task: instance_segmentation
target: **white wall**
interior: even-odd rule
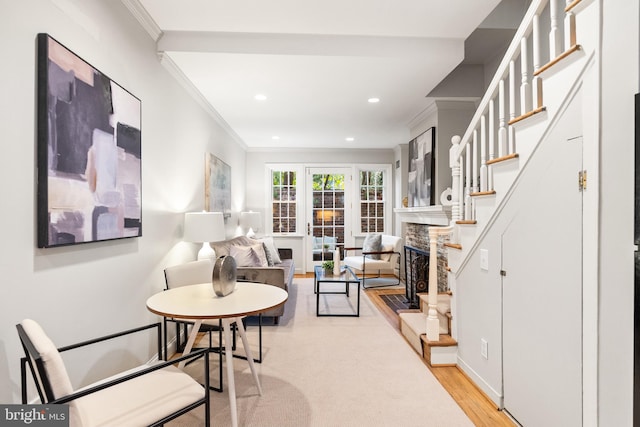
[[[451,169],[449,165],[449,153],[451,146],[451,139],[454,135],[463,136],[475,112],[476,106],[475,102],[471,101],[439,100],[435,100],[432,106],[423,112],[422,116],[411,125],[410,134],[411,139],[417,137],[431,127],[435,127],[436,138],[435,155],[436,160],[435,175],[434,204],[439,205],[441,193],[452,185]],[[403,173],[404,179],[408,180],[408,169],[404,169]]]
[[[3,273],[0,307],[0,402],[18,402],[20,394],[19,359],[22,355],[14,326],[25,318],[33,318],[42,324],[56,344],[63,345],[157,320],[145,307],[146,298],[164,287],[163,267],[195,258],[196,245],[181,242],[183,212],[204,209],[204,154],[210,151],[232,167],[233,206],[244,205],[245,151],[196,103],[159,63],[153,42],[119,1],[82,0],[0,0],[0,49],[3,53],[0,84],[0,131],[4,162],[0,172],[3,208],[0,212],[3,234],[0,246],[0,268]],[[143,237],[51,249],[36,249],[36,107],[36,35],[45,31],[142,100],[142,179]],[[116,355],[122,360],[132,357],[146,361],[151,355],[147,340],[131,340],[125,352],[123,343],[103,348],[102,352],[72,363],[70,374],[75,384],[93,379],[102,372],[95,362],[107,354]],[[230,226],[228,235],[236,231]]]
[[[599,305],[599,396],[599,426],[632,425],[634,277],[633,237],[634,205],[634,96],[639,90],[638,82],[639,70],[638,60],[640,48],[638,44],[639,22],[638,2],[601,2],[603,20],[601,104],[602,127],[600,164],[601,174],[600,208],[599,287],[600,298]],[[620,54],[620,46],[624,46],[624,54]]]

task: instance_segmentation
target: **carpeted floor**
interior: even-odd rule
[[[420,358],[384,318],[362,291],[360,317],[315,317],[316,298],[313,292],[313,279],[295,278],[280,325],[263,327],[264,362],[257,365],[264,395],[259,396],[246,361],[234,359],[239,425],[264,427],[309,426],[473,426],[471,422],[431,373]],[[230,415],[226,377],[224,393],[212,392],[212,426],[230,426]],[[332,312],[348,312],[354,308],[355,296],[353,291],[349,300],[343,295],[322,295],[320,309]],[[166,425],[169,426],[202,426],[203,409],[197,409]],[[201,376],[201,367],[194,364],[185,368],[196,377]],[[212,357],[211,377],[217,382],[217,357]],[[247,329],[251,342],[256,343],[257,327]],[[258,346],[251,346],[255,354]]]

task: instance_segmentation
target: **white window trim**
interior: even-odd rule
[[[344,164],[314,164],[271,163],[265,165],[265,191],[269,196],[265,198],[265,231],[269,229],[269,234],[276,236],[305,236],[306,231],[304,227],[305,213],[306,188],[305,183],[305,172],[307,168],[322,167],[344,167]],[[272,171],[292,171],[296,173],[296,233],[278,233],[272,232],[273,223],[272,196]],[[384,234],[392,234],[393,223],[392,219],[393,211],[393,169],[391,164],[358,164],[352,165],[352,173],[351,185],[351,191],[354,196],[352,203],[358,203],[358,207],[352,205],[352,219],[351,228],[353,237],[362,237],[367,234],[362,231],[360,221],[360,198],[359,177],[361,171],[373,171],[378,170],[383,171],[385,176],[384,191],[385,196],[384,225]]]
[[[360,172],[373,171],[382,171],[384,174],[384,187],[383,185],[385,207],[384,210],[384,234],[392,234],[393,196],[392,190],[393,190],[392,182],[393,178],[392,173],[392,164],[358,164],[354,166],[354,171],[352,183],[353,187],[353,194],[357,196],[354,199],[354,203],[358,203],[358,206],[353,206],[352,209],[354,213],[353,218],[352,229],[355,237],[364,237],[367,233],[363,232],[361,228],[360,215],[360,179]]]
[[[304,208],[303,201],[305,200],[304,187],[304,166],[299,164],[288,164],[265,164],[265,190],[269,197],[266,197],[265,216],[266,224],[265,231],[269,229],[269,234],[275,236],[303,236],[304,218],[300,218]],[[296,233],[287,233],[273,232],[273,210],[272,187],[272,173],[275,171],[292,171],[296,173],[296,199],[295,203],[296,209]]]

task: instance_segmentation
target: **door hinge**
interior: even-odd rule
[[[587,187],[587,170],[583,170],[578,172],[578,181],[579,191],[586,191]]]
[[[505,270],[500,270],[500,276],[505,277],[506,277],[507,274]]]

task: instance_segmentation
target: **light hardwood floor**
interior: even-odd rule
[[[463,410],[476,426],[503,426],[514,427],[514,423],[506,414],[496,408],[495,404],[486,397],[464,373],[456,367],[431,367],[423,360],[425,364]],[[396,289],[367,289],[365,291],[371,300],[395,329],[400,333],[399,317],[378,295],[403,292]]]

